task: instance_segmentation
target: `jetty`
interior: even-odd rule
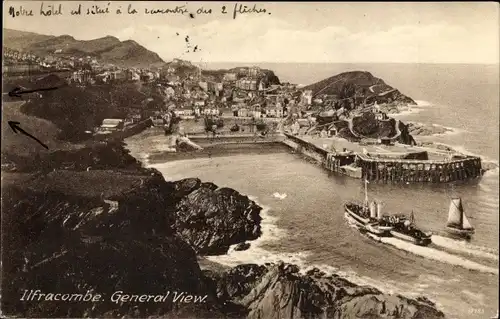
[[[316,144],[321,144],[322,139],[310,140],[284,132],[286,139],[282,142],[294,150],[322,164],[324,168],[330,171],[355,178],[362,178],[369,181],[390,182],[418,182],[443,183],[466,180],[480,177],[483,173],[480,157],[457,154],[450,154],[437,151],[433,152],[416,147],[398,146],[392,151],[379,147],[374,148],[367,145],[363,145],[347,142],[351,148],[340,151],[334,148],[330,150]]]

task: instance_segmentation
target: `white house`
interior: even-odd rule
[[[262,115],[260,110],[255,110],[252,112],[252,116],[256,118],[260,118]]]
[[[197,107],[201,107],[205,106],[205,101],[203,100],[198,100],[194,102],[194,106]]]
[[[247,117],[248,115],[248,110],[245,108],[239,108],[238,111],[238,117]]]

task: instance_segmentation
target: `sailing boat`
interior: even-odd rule
[[[446,230],[453,235],[468,236],[472,235],[475,231],[473,226],[470,223],[464,213],[462,202],[460,197],[456,198],[452,198],[450,204],[448,216],[448,220],[446,226]]]

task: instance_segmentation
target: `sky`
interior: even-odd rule
[[[70,35],[80,40],[88,40],[110,35],[123,40],[132,39],[157,54],[166,61],[177,57],[199,63],[210,62],[282,62],[321,63],[470,63],[499,64],[499,5],[494,2],[388,2],[384,3],[358,2],[242,2],[217,2],[147,1],[125,2],[121,1],[101,2],[43,2],[43,10],[62,5],[62,15],[40,16],[42,1],[4,1],[3,14],[4,28],[54,35]],[[149,14],[144,10],[167,9],[175,10],[176,6],[185,9],[185,13]],[[86,9],[96,5],[109,9],[109,13],[86,16]],[[10,6],[17,10],[32,10],[33,16],[9,16]],[[260,12],[232,14],[239,5],[255,8]],[[81,15],[71,15],[69,11],[77,9],[81,3]],[[127,13],[129,5],[138,12],[134,14]],[[122,14],[115,13],[120,7]],[[223,5],[227,13],[222,13]]]

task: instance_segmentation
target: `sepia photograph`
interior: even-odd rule
[[[499,289],[499,123],[500,96],[499,63],[499,4],[495,2],[360,2],[74,1],[4,1],[2,39],[1,236],[0,317],[5,318],[383,319],[498,319]]]

